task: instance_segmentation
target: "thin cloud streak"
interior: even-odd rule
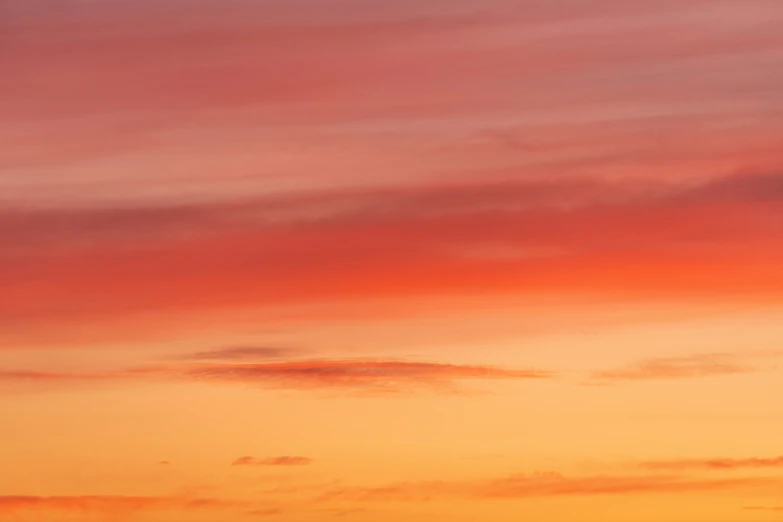
[[[209,498],[196,498],[108,495],[62,496],[0,496],[0,514],[11,514],[28,511],[41,512],[49,512],[99,513],[116,516],[131,515],[142,511],[157,510],[194,510],[227,509],[241,507],[247,504],[246,502]]]
[[[642,463],[640,467],[651,470],[661,470],[682,471],[693,470],[716,471],[731,471],[751,469],[783,469],[783,456],[768,458],[761,458],[757,457],[736,459],[732,458],[700,459],[688,459],[661,461],[654,461]]]
[[[461,381],[476,380],[546,380],[556,378],[554,373],[541,370],[504,369],[499,367],[391,360],[365,360],[361,359],[333,360],[326,359],[259,363],[158,365],[94,374],[64,373],[26,371],[0,372],[0,382],[41,382],[64,385],[95,381],[106,381],[163,380],[171,382],[186,381],[247,384],[269,389],[288,390],[314,390],[363,393],[372,395],[408,393],[418,391],[459,392]]]
[[[648,359],[624,367],[594,372],[592,376],[593,382],[600,383],[667,380],[691,379],[724,376],[739,375],[764,371],[764,368],[751,363],[754,357],[744,354],[714,353],[675,357]]]
[[[299,353],[296,349],[267,346],[238,346],[213,350],[199,352],[184,356],[183,359],[192,360],[234,361],[249,361],[269,359],[281,359]]]
[[[335,489],[320,496],[318,500],[322,502],[416,502],[450,498],[495,500],[546,497],[573,496],[622,495],[682,493],[699,493],[717,491],[773,490],[783,484],[780,478],[758,477],[731,479],[695,479],[679,476],[612,476],[566,477],[555,474],[551,476],[536,476],[518,475],[494,480],[474,482],[425,482],[401,483],[378,487],[364,487]]]
[[[370,360],[316,360],[276,363],[231,365],[212,365],[186,370],[185,375],[198,380],[243,383],[281,389],[351,391],[369,393],[401,393],[420,390],[457,391],[456,384],[465,380],[535,380],[550,379],[554,377],[553,373],[536,370],[513,370],[484,366],[398,361]]]
[[[232,462],[231,466],[304,466],[312,463],[313,459],[307,457],[297,456],[287,456],[269,457],[260,459],[250,456],[244,456],[238,458]]]
[[[652,211],[662,218],[680,208],[690,212],[728,205],[765,204],[783,204],[783,175],[771,172],[715,177],[703,182],[644,181],[640,180],[610,181],[599,176],[587,178],[567,177],[554,180],[522,179],[480,183],[468,182],[367,190],[322,191],[314,193],[209,203],[148,206],[19,209],[7,206],[0,208],[0,241],[9,256],[16,250],[30,256],[40,249],[79,249],[143,247],[184,241],[190,238],[254,232],[260,241],[276,232],[303,233],[314,227],[327,232],[415,224],[423,225],[468,219],[479,225],[481,220],[498,216],[510,221],[546,220],[564,220],[563,225],[577,226],[578,220],[608,213],[636,220]],[[775,216],[781,209],[776,205],[771,207],[759,206],[755,211]],[[544,231],[549,231],[546,223],[535,223]]]
[[[84,382],[109,380],[123,376],[122,372],[114,374],[88,374],[57,372],[33,371],[26,371],[22,370],[18,371],[4,370],[0,370],[0,382],[70,382]]]

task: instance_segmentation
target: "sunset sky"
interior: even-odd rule
[[[780,522],[783,516],[783,9],[782,0],[5,0],[0,3],[0,522],[322,522],[336,519],[363,522]]]

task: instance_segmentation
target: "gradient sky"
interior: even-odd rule
[[[5,0],[0,7],[0,522],[320,522],[339,518],[359,522],[519,522],[774,522],[783,516],[783,251],[783,4],[773,0]]]

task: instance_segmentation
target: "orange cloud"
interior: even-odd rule
[[[92,496],[0,496],[0,514],[24,511],[57,511],[119,515],[132,514],[140,511],[169,509],[185,510],[222,509],[240,507],[245,503],[234,501],[204,498],[117,496],[92,495]]]
[[[298,353],[298,351],[293,349],[287,348],[264,346],[239,346],[213,350],[198,352],[185,357],[184,359],[197,360],[236,361],[249,360],[278,359]]]
[[[500,479],[478,482],[430,482],[402,483],[379,487],[364,487],[334,489],[325,493],[317,499],[322,502],[349,502],[426,501],[441,498],[507,499],[556,496],[580,496],[679,493],[740,490],[765,488],[776,489],[783,483],[780,479],[766,477],[711,480],[705,479],[693,479],[677,476],[613,476],[567,477],[556,474],[516,475]]]
[[[55,372],[29,371],[16,371],[0,370],[0,382],[62,382],[73,381],[75,382],[108,380],[116,376],[122,376],[122,373],[114,374],[83,374]]]
[[[247,512],[248,515],[257,516],[272,516],[282,514],[283,510],[279,508],[267,508],[265,509],[252,510]]]
[[[642,463],[641,467],[653,470],[703,470],[726,471],[749,469],[783,468],[783,456],[768,458],[755,458],[733,459],[729,458],[719,459],[688,459],[664,461],[655,461]]]
[[[142,379],[164,377],[165,373],[161,367],[152,367],[132,368],[89,373],[85,372],[64,372],[29,370],[0,370],[0,383],[40,386],[71,386],[83,384],[109,385],[118,382],[133,382]]]
[[[287,456],[271,457],[260,459],[255,458],[251,456],[246,456],[238,458],[232,462],[232,466],[300,466],[312,464],[313,459],[307,457],[297,456]]]
[[[759,367],[747,364],[750,356],[744,355],[720,353],[713,354],[703,354],[680,357],[650,359],[638,362],[622,368],[598,371],[593,374],[593,379],[598,382],[611,382],[657,380],[686,379],[742,374],[762,371]]]
[[[362,360],[358,359],[338,360],[324,359],[258,363],[219,363],[173,366],[152,366],[95,374],[63,373],[28,371],[0,372],[0,382],[26,382],[71,383],[155,378],[176,381],[184,378],[189,380],[252,384],[272,389],[311,390],[337,391],[375,394],[411,392],[415,390],[455,392],[458,381],[471,380],[531,380],[550,379],[555,376],[551,372],[536,370],[505,369],[500,367],[391,360]]]
[[[398,393],[418,389],[453,390],[457,381],[474,379],[485,380],[547,379],[552,377],[552,373],[535,370],[513,370],[484,366],[415,362],[374,360],[313,360],[275,363],[201,366],[184,371],[187,376],[198,379],[248,383],[283,389],[308,389],[337,390],[376,393]]]

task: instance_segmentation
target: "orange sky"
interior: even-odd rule
[[[451,0],[123,0],[5,0],[0,15],[0,503],[0,522],[318,522],[341,518],[363,522],[519,522],[760,522],[781,520],[783,503],[783,314],[783,4],[777,0]]]

